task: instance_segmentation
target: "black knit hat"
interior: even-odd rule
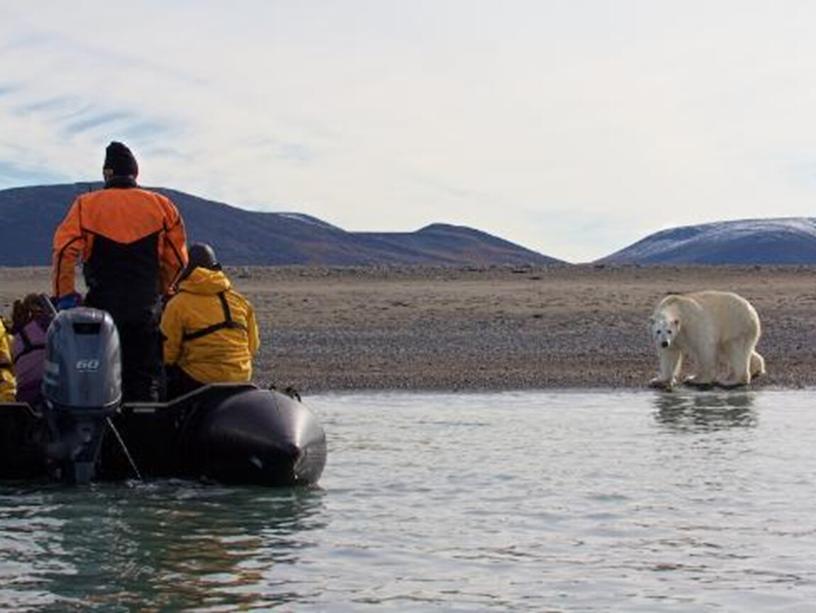
[[[138,176],[138,163],[129,148],[120,142],[114,141],[107,146],[105,160],[103,165],[103,169],[110,169],[114,176]]]

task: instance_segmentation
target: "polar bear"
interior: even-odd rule
[[[686,382],[704,386],[716,383],[729,387],[749,384],[752,378],[765,374],[765,359],[754,350],[761,334],[760,321],[755,309],[746,299],[732,292],[714,291],[701,291],[684,294],[669,294],[659,302],[651,319],[651,334],[660,358],[660,376],[651,382],[652,386],[671,388],[677,381],[684,357],[689,357],[697,369],[696,375],[687,378]]]

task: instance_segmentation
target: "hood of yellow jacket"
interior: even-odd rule
[[[226,290],[230,289],[231,285],[229,280],[222,270],[212,270],[200,267],[196,267],[190,274],[190,275],[179,284],[179,291],[184,291],[197,294],[217,294]]]

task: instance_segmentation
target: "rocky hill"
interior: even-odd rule
[[[598,261],[604,263],[663,264],[816,264],[816,218],[777,218],[719,222],[668,229],[650,235],[637,242]]]
[[[329,266],[418,264],[435,265],[551,264],[559,261],[484,232],[466,227],[434,223],[414,232],[397,233],[379,232],[350,232],[313,217],[296,213],[278,213],[250,211],[170,189],[156,188],[176,203],[185,221],[189,240],[209,242],[216,248],[221,260],[228,265],[325,265]],[[0,190],[0,246],[0,266],[46,265],[50,263],[51,243],[54,230],[77,195],[101,187],[98,183],[71,184],[25,187]]]

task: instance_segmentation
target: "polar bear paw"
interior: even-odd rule
[[[728,380],[726,381],[718,381],[717,384],[718,387],[723,389],[728,390],[736,389],[748,386],[748,382],[742,382],[734,380]]]
[[[696,388],[705,390],[710,389],[714,387],[714,381],[702,381],[693,375],[692,375],[685,378],[683,382],[684,385]]]
[[[674,385],[674,381],[668,381],[658,378],[652,378],[649,383],[649,387],[656,389],[667,391],[671,391]]]

